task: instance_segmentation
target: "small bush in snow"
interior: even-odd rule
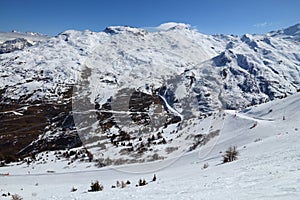
[[[141,178],[139,181],[139,186],[145,186],[147,183],[145,179],[142,180]]]
[[[137,185],[136,186],[136,187],[141,186],[145,186],[147,183],[145,179],[141,180],[143,179],[139,179],[139,181]]]
[[[231,161],[237,160],[237,157],[239,153],[238,154],[237,147],[235,146],[230,146],[226,151],[224,155],[223,156],[223,163],[229,162],[233,162]]]
[[[23,198],[17,194],[13,194],[15,195],[12,195],[12,200],[22,200]]]
[[[254,140],[254,142],[258,142],[262,140],[261,138],[258,138]]]
[[[204,163],[203,167],[201,168],[204,169],[208,168],[209,164],[208,166],[208,163]]]
[[[121,185],[119,181],[116,182],[116,187],[120,187]]]
[[[152,179],[153,182],[156,181],[157,177],[156,179],[156,175],[155,173]]]
[[[73,186],[71,190],[71,192],[73,192],[78,191],[76,190],[78,189]]]
[[[86,150],[89,160],[89,162],[92,162],[93,160],[93,154],[90,152]]]
[[[126,183],[123,181],[121,181],[121,188],[125,188],[126,187]]]
[[[92,182],[90,188],[91,186],[91,189],[87,191],[91,192],[94,192],[101,191],[105,188],[100,184],[99,185],[99,181],[94,181],[96,182]]]

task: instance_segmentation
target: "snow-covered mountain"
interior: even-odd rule
[[[300,23],[299,23],[297,24],[296,24],[292,26],[285,29],[270,32],[268,35],[273,37],[276,36],[280,36],[286,39],[288,39],[300,41]]]
[[[222,119],[227,115],[221,110],[240,109],[291,95],[300,90],[300,63],[299,24],[279,31],[274,31],[264,35],[252,35],[246,34],[242,36],[222,35],[204,35],[184,24],[169,23],[161,25],[153,31],[149,32],[143,29],[123,26],[107,27],[103,32],[79,31],[69,30],[49,39],[43,40],[25,50],[1,54],[0,78],[1,121],[1,137],[0,152],[24,155],[43,150],[75,147],[84,144],[88,147],[100,164],[104,165],[151,161],[159,159],[173,158],[204,145],[211,139],[218,136],[223,127]],[[13,150],[5,147],[14,145]]]
[[[5,53],[9,53],[17,50],[21,50],[25,48],[25,47],[29,47],[33,45],[42,40],[44,40],[48,38],[47,36],[39,34],[40,33],[34,33],[30,32],[22,33],[14,31],[12,32],[0,32],[0,54]]]
[[[300,196],[299,179],[300,175],[299,158],[300,127],[299,123],[300,117],[300,94],[298,93],[285,98],[276,100],[260,105],[250,107],[240,111],[225,110],[226,118],[214,121],[223,123],[223,128],[219,136],[209,141],[205,146],[173,159],[140,164],[128,164],[120,166],[98,168],[83,158],[84,162],[75,159],[77,153],[67,158],[61,157],[62,151],[37,153],[35,160],[24,161],[0,167],[0,194],[2,199],[11,199],[11,195],[17,194],[26,199],[47,199],[51,200],[78,199],[139,199],[211,199],[217,200],[230,199],[296,199]],[[239,153],[237,160],[229,163],[222,164],[222,156],[227,147],[235,145]],[[97,180],[105,187],[102,192],[88,192],[91,183]],[[118,188],[116,183],[128,180],[130,184]],[[144,186],[136,187],[140,179],[145,179],[148,184]],[[151,180],[156,173],[156,181]],[[208,120],[204,124],[210,125]]]

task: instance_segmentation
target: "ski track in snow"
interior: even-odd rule
[[[181,118],[181,122],[183,119],[183,115],[182,115],[172,107],[171,107],[167,101],[163,96],[159,95],[158,95],[164,102],[164,103],[168,109],[170,111],[177,116],[178,116]]]
[[[153,163],[135,164],[114,167],[96,168],[90,163],[83,163],[77,162],[68,166],[66,161],[36,165],[32,164],[28,166],[24,164],[0,168],[0,174],[10,173],[10,176],[0,176],[0,193],[16,193],[27,199],[50,199],[54,200],[77,199],[136,199],[216,199],[297,199],[300,194],[299,180],[300,174],[300,156],[298,147],[300,142],[300,111],[293,108],[300,108],[300,93],[284,99],[251,108],[253,113],[266,113],[271,106],[274,112],[267,114],[276,121],[272,122],[258,121],[258,125],[251,130],[248,125],[253,123],[255,115],[248,116],[247,112],[239,111],[235,117],[235,111],[228,111],[225,120],[223,131],[217,143],[204,158],[200,158],[201,152],[210,147],[210,142],[202,148],[186,154],[173,163],[157,171],[149,173],[134,173],[141,169],[150,169],[167,161],[158,161]],[[238,160],[230,163],[222,164],[222,155],[221,151],[225,151],[229,145],[237,145],[239,153]],[[90,182],[98,179],[104,186],[104,192],[87,192]],[[115,184],[117,180],[130,180],[132,184],[123,189],[118,188],[114,189],[110,187]],[[144,178],[149,182],[145,187],[134,187],[140,178]],[[282,113],[276,111],[285,108],[286,121],[281,119]],[[156,182],[150,182],[154,173],[158,176]],[[75,192],[69,192],[73,186],[79,190]],[[208,164],[208,168],[203,169],[204,162]],[[10,199],[5,197],[0,197],[2,199]],[[54,171],[48,174],[47,171]]]

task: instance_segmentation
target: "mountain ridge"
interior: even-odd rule
[[[138,160],[142,162],[153,159],[154,152],[164,150],[164,142],[177,149],[164,157],[171,157],[177,153],[182,153],[198,144],[197,138],[183,139],[189,137],[185,133],[190,126],[195,135],[211,133],[218,130],[201,131],[192,128],[210,115],[216,115],[220,110],[233,109],[240,109],[291,95],[300,90],[300,49],[297,34],[298,25],[283,30],[293,30],[261,35],[246,34],[242,36],[222,35],[204,35],[184,24],[167,23],[159,26],[155,32],[149,32],[143,29],[128,27],[108,27],[102,32],[68,30],[54,37],[43,40],[25,50],[16,51],[0,55],[1,63],[0,73],[1,105],[1,118],[9,122],[0,126],[0,130],[7,130],[7,127],[16,126],[17,120],[12,124],[8,124],[19,114],[19,120],[30,116],[27,107],[35,107],[31,112],[41,113],[41,119],[45,124],[39,128],[29,142],[18,147],[17,152],[26,149],[22,154],[27,155],[40,149],[48,141],[50,149],[74,147],[80,145],[75,129],[83,143],[98,153],[98,157],[106,159],[112,152],[116,154],[127,152],[126,163],[137,159],[134,155],[137,150],[141,152]],[[12,130],[5,133],[4,141],[9,142],[12,136],[17,137]],[[74,146],[68,146],[68,142],[57,148],[56,141],[64,141],[65,137]],[[71,114],[76,124],[71,122],[65,123]],[[93,111],[92,120],[87,119],[89,111]],[[156,141],[144,141],[153,136]],[[21,139],[17,138],[16,143]]]

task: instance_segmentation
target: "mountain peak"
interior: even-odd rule
[[[165,31],[177,29],[190,29],[191,26],[188,24],[181,23],[171,22],[167,22],[169,23],[164,23],[158,26],[157,29],[161,31]]]
[[[285,29],[283,29],[283,32],[284,34],[293,36],[300,35],[300,23],[298,23]]]
[[[300,23],[298,23],[294,25],[287,28],[276,31],[274,31],[270,32],[270,35],[273,36],[284,36],[284,38],[292,39],[298,41],[300,41]]]
[[[137,34],[138,33],[143,33],[147,32],[143,29],[138,28],[130,26],[108,26],[110,27],[106,27],[104,31],[106,33],[112,34],[116,34],[124,32]]]
[[[135,34],[140,33],[144,33],[148,30],[152,31],[150,30],[154,29],[154,31],[160,31],[179,30],[189,30],[191,26],[188,24],[173,22],[166,22],[168,23],[164,23],[156,27],[149,28],[146,28],[146,30],[142,28],[138,28],[130,26],[110,26],[105,28],[104,31],[106,33],[113,34],[117,34],[122,32],[133,33]]]

